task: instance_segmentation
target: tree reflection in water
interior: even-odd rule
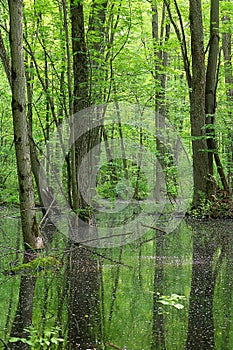
[[[42,348],[51,350],[100,349],[110,350],[114,349],[125,349],[165,350],[231,350],[233,338],[232,328],[233,256],[232,222],[209,221],[204,222],[194,221],[182,226],[172,234],[157,238],[153,242],[153,237],[144,241],[119,248],[94,252],[87,248],[71,244],[68,248],[65,241],[62,249],[55,253],[60,261],[58,267],[41,270],[38,274],[22,273],[19,290],[15,287],[18,276],[1,276],[1,294],[5,307],[1,304],[2,322],[2,330],[6,324],[7,329],[1,332],[0,339],[2,343],[7,343],[9,337],[28,337],[25,328],[32,324],[42,337],[58,325],[59,331],[58,337],[65,340],[55,345]],[[157,293],[164,296],[174,293],[185,295],[187,300],[182,311],[162,304],[165,311],[162,315]],[[30,346],[21,342],[8,343],[8,349],[31,350]],[[18,298],[18,303],[12,302],[10,290],[14,291],[13,299]],[[99,261],[105,261],[102,270]],[[55,247],[56,234],[53,243]],[[53,255],[53,250],[48,255]],[[7,304],[9,316],[7,316]]]
[[[99,269],[97,260],[93,257],[93,253],[89,250],[87,248],[74,246],[76,248],[70,250],[68,262],[69,265],[67,270],[68,272],[67,278],[68,286],[68,342],[67,349],[73,350],[76,349],[84,350],[89,349],[96,349],[101,339],[101,328],[100,305],[100,280]]]
[[[192,223],[193,230],[194,234],[193,243],[192,280],[191,283],[190,300],[189,313],[188,332],[186,346],[186,350],[192,350],[215,349],[215,330],[213,310],[216,281],[225,256],[228,243],[226,239],[226,231],[221,229],[216,223],[217,222],[209,221],[200,223],[196,222]]]

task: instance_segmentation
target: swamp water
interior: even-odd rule
[[[47,232],[46,237],[49,244],[39,261],[37,258],[34,265],[20,266],[23,258],[19,216],[16,209],[13,213],[3,208],[0,213],[1,252],[0,257],[0,349],[64,349],[73,350],[77,349],[178,350],[233,350],[232,300],[233,286],[233,220],[183,221],[174,232],[164,236],[158,235],[152,230],[135,242],[122,247],[103,249],[86,248],[68,244],[64,236],[58,232]]]

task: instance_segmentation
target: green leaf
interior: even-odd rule
[[[178,304],[173,304],[173,306],[177,309],[183,309],[184,307],[184,305],[177,303]]]
[[[11,337],[9,340],[10,343],[17,342],[17,341],[21,341],[23,339],[21,338],[15,337]]]

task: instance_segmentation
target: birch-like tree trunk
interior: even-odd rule
[[[39,232],[35,212],[34,193],[31,169],[30,150],[26,117],[26,103],[25,80],[24,58],[23,51],[23,31],[22,26],[23,14],[22,16],[23,1],[19,0],[8,0],[10,15],[10,39],[11,57],[12,63],[11,67],[12,87],[12,109],[14,129],[14,138],[16,154],[18,175],[19,193],[22,227],[25,249],[33,249],[42,248],[42,240],[39,236]]]

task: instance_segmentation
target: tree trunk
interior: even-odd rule
[[[98,347],[96,342],[100,337],[100,319],[99,282],[97,262],[93,257],[92,251],[75,245],[77,249],[73,249],[71,244],[71,251],[70,262],[68,270],[67,281],[69,286],[68,335],[68,349],[84,349]],[[73,128],[82,130],[85,122],[90,126],[89,131],[81,135],[77,140],[73,139],[71,155],[72,173],[72,201],[74,210],[79,211],[80,221],[79,217],[73,224],[78,234],[79,238],[87,239],[88,228],[82,231],[82,221],[91,222],[91,215],[88,206],[79,189],[79,181],[86,183],[89,179],[89,175],[93,165],[91,160],[84,172],[77,175],[83,157],[87,155],[94,145],[98,144],[100,138],[98,128],[92,129],[91,118],[87,118],[86,112],[74,115],[74,121]],[[73,105],[73,112],[76,113],[84,109],[89,106],[88,70],[87,59],[87,52],[84,29],[84,22],[83,3],[72,0],[71,5],[73,64],[74,87],[73,94],[74,98]],[[71,130],[74,134],[76,130]],[[81,217],[81,210],[83,214]]]
[[[222,44],[224,59],[225,76],[226,94],[227,102],[230,107],[228,111],[228,116],[230,122],[232,119],[232,113],[231,108],[233,100],[233,81],[232,56],[232,49],[231,45],[232,35],[230,29],[226,29],[230,22],[230,18],[226,16],[222,17],[223,24],[226,28],[223,33],[222,38]],[[228,177],[229,187],[232,188],[233,178],[232,168],[231,165],[233,161],[233,140],[231,126],[228,129],[228,141],[227,145],[228,161]]]
[[[205,128],[205,68],[204,45],[201,0],[189,0],[190,8],[190,20],[191,40],[192,62],[192,75],[190,99],[190,109],[191,129],[193,156],[194,191],[193,206],[197,207],[203,195],[208,195],[209,191],[209,183],[208,179],[209,175],[209,166]]]
[[[6,74],[8,81],[11,87],[11,78],[10,61],[5,47],[4,42],[1,31],[0,32],[0,57]]]
[[[210,31],[209,52],[206,79],[205,103],[206,121],[207,142],[208,148],[209,171],[211,176],[215,175],[214,174],[214,167],[213,160],[215,159],[216,164],[217,168],[224,190],[228,192],[229,190],[223,167],[221,161],[217,148],[217,142],[216,142],[214,126],[215,122],[216,99],[217,75],[217,65],[219,53],[219,0],[211,0],[210,27]],[[214,183],[212,180],[209,184],[209,194],[214,193],[215,189]]]
[[[207,141],[209,152],[208,151],[209,163],[209,170],[211,175],[213,176],[213,152],[215,152],[214,145],[214,126],[215,120],[216,96],[216,83],[217,75],[216,77],[217,67],[217,63],[219,51],[219,0],[211,0],[210,26],[209,54],[208,58],[208,62],[206,76],[205,106],[206,115],[207,133],[208,137]]]
[[[89,105],[88,88],[88,78],[87,55],[87,50],[85,40],[84,20],[83,5],[80,1],[71,0],[71,14],[72,36],[73,62],[74,86],[73,97],[74,95],[74,113],[75,113],[85,108]]]
[[[83,3],[72,0],[70,5],[71,9],[72,42],[73,58],[73,73],[74,77],[73,102],[73,112],[76,113],[87,107],[89,105],[88,86],[88,75],[87,56],[87,52],[85,38],[84,20]],[[79,165],[79,161],[82,157],[83,151],[82,151],[85,147],[86,142],[81,137],[80,140],[74,140],[72,145],[71,156],[72,187],[73,209],[76,210],[80,207],[80,199],[78,195],[77,170]],[[81,123],[86,121],[77,120]]]
[[[26,104],[25,81],[24,59],[23,52],[23,44],[22,40],[23,36],[22,29],[22,12],[23,2],[19,0],[9,0],[10,22],[10,42],[12,65],[12,69],[11,73],[12,79],[12,107],[14,130],[14,138],[17,162],[20,205],[23,235],[25,248],[27,249],[31,248],[33,249],[42,248],[42,240],[39,236],[39,232],[35,212],[34,193],[31,169],[30,150],[26,117]]]
[[[91,11],[89,19],[89,25],[87,35],[87,39],[89,55],[90,59],[89,64],[91,73],[90,94],[90,99],[93,104],[97,104],[103,103],[102,99],[103,99],[102,93],[103,91],[105,72],[105,67],[104,67],[106,63],[104,58],[104,54],[106,46],[105,35],[105,30],[106,12],[108,1],[104,0],[102,1],[96,0],[92,0]]]
[[[168,60],[168,54],[162,50],[161,46],[163,41],[167,41],[170,33],[170,24],[165,25],[166,17],[166,10],[165,3],[163,3],[160,38],[159,35],[158,10],[156,1],[152,1],[152,34],[154,45],[155,75],[154,73],[155,85],[158,81],[160,85],[159,91],[155,93],[155,117],[156,135],[164,131],[165,125],[165,118],[166,114],[165,99],[166,75],[160,72],[160,66],[166,67]],[[156,258],[154,270],[154,285],[153,308],[153,315],[152,334],[151,349],[166,350],[165,335],[165,325],[164,316],[160,311],[158,300],[159,296],[157,292],[163,294],[163,285],[164,267],[163,262],[159,263],[159,260],[164,253],[164,238],[156,236]],[[163,183],[163,173],[158,161],[157,160],[156,169],[156,176],[155,197],[158,202],[161,200],[161,196]],[[161,139],[161,135],[156,138],[156,148],[159,153],[159,157],[162,165],[164,160],[165,150],[165,146]],[[164,26],[166,30],[164,32]]]

